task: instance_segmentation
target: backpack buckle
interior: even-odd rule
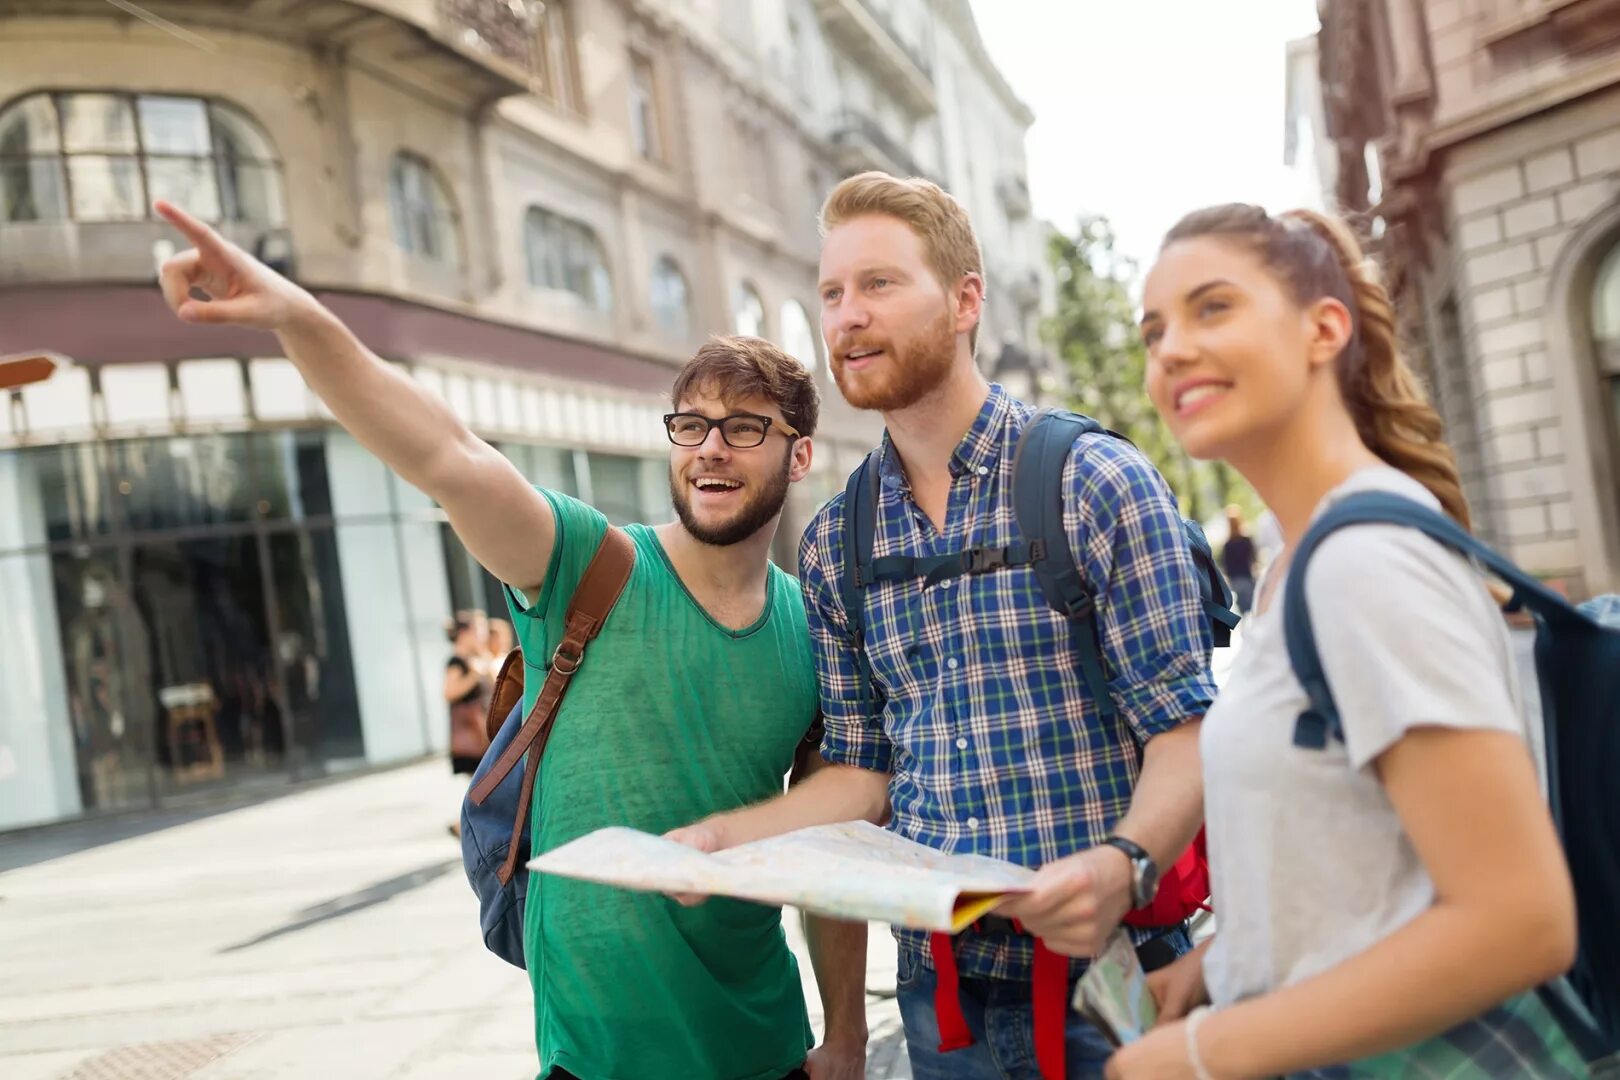
[[[1007,548],[974,548],[963,553],[963,565],[965,573],[976,574],[1003,567],[1008,565]]]

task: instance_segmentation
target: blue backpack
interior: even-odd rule
[[[1076,439],[1091,432],[1124,439],[1089,417],[1063,410],[1043,409],[1035,414],[1020,436],[1014,456],[1012,495],[1020,540],[1003,548],[977,548],[933,557],[893,556],[873,558],[881,449],[872,451],[847,480],[844,507],[844,571],[840,590],[849,630],[856,646],[865,711],[875,715],[872,672],[864,647],[864,590],[875,583],[925,578],[925,586],[959,575],[986,573],[1008,567],[1031,566],[1047,605],[1067,618],[1071,639],[1084,679],[1102,718],[1112,717],[1117,711],[1110,692],[1093,596],[1075,561],[1063,520],[1063,471]],[[1240,617],[1232,610],[1233,594],[1220,571],[1203,530],[1194,520],[1183,520],[1187,544],[1198,571],[1201,598],[1217,647],[1227,646]]]
[[[563,637],[551,656],[544,684],[527,718],[523,715],[524,663],[520,650],[513,650],[506,658],[493,688],[487,724],[492,730],[491,743],[474,774],[461,814],[461,844],[465,873],[479,901],[483,941],[491,952],[519,968],[526,967],[523,928],[529,873],[518,873],[518,859],[532,850],[529,818],[540,761],[564,694],[583,660],[588,643],[596,637],[626,585],[635,561],[634,543],[622,529],[610,526],[581,578],[567,609]]]
[[[1284,612],[1285,639],[1292,666],[1311,703],[1296,723],[1293,742],[1302,748],[1325,749],[1330,738],[1342,739],[1342,727],[1317,649],[1304,590],[1307,564],[1320,542],[1338,529],[1359,524],[1391,524],[1414,528],[1481,564],[1513,589],[1507,611],[1528,610],[1536,626],[1535,660],[1542,705],[1550,802],[1575,886],[1580,933],[1577,960],[1568,980],[1591,1015],[1583,1018],[1562,996],[1558,983],[1542,988],[1541,995],[1582,1054],[1592,1061],[1620,1051],[1620,800],[1614,793],[1620,778],[1620,597],[1604,596],[1577,607],[1463,529],[1448,516],[1394,493],[1368,492],[1348,496],[1325,511],[1301,540],[1285,583]]]

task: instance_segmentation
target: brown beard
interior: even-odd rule
[[[875,377],[848,376],[843,359],[835,357],[831,366],[836,385],[848,403],[858,409],[891,412],[911,407],[945,381],[955,360],[955,334],[951,324],[951,313],[947,308],[938,319],[923,328],[901,345],[888,349],[887,368]]]
[[[685,482],[678,479],[672,469],[670,475],[670,491],[672,504],[683,527],[699,542],[714,546],[729,546],[746,540],[767,524],[781,511],[787,496],[792,458],[791,442],[780,471],[767,482],[766,486],[750,494],[731,519],[712,527],[698,521],[692,509],[689,488]]]

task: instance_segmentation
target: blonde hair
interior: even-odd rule
[[[1471,529],[1471,518],[1453,453],[1443,439],[1443,423],[1399,347],[1394,308],[1375,264],[1365,255],[1349,226],[1336,217],[1299,209],[1272,218],[1260,207],[1232,203],[1187,214],[1167,235],[1163,246],[1198,237],[1223,237],[1249,245],[1302,306],[1327,297],[1339,300],[1352,313],[1352,335],[1334,365],[1340,392],[1364,444],[1381,459],[1422,483],[1461,526]]]
[[[856,217],[873,214],[894,217],[906,223],[922,241],[925,259],[944,289],[952,290],[964,275],[971,273],[984,277],[982,256],[968,213],[958,200],[930,180],[919,178],[901,179],[879,171],[869,171],[844,179],[829,194],[820,212],[820,234],[823,238],[836,227]],[[970,347],[976,349],[979,327],[976,323],[970,334]]]

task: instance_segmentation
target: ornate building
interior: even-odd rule
[[[1414,352],[1424,357],[1483,532],[1531,570],[1562,582],[1575,596],[1620,588],[1620,4],[1612,0],[1321,0],[1320,78],[1332,168],[1326,176],[1332,198],[1368,230],[1399,299],[1403,330]]]

